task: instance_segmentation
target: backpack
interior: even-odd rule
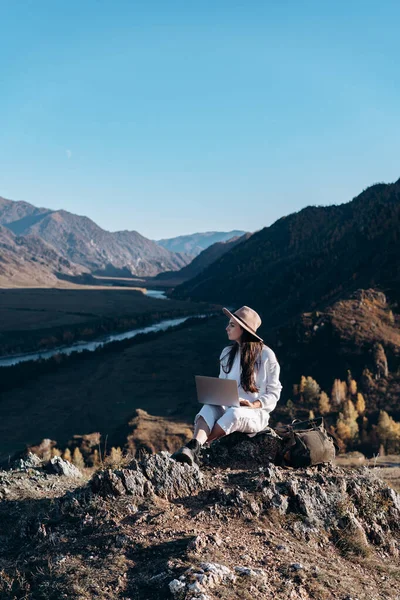
[[[282,452],[284,464],[293,467],[305,467],[329,462],[334,459],[339,447],[333,435],[327,432],[324,425],[323,418],[320,417],[312,420],[302,421],[294,420],[291,425],[282,426],[277,431],[283,440],[283,445]]]

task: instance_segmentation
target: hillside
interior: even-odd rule
[[[2,401],[0,405],[0,437],[2,441],[1,460],[24,448],[26,444],[35,444],[44,438],[52,438],[62,450],[74,434],[84,434],[98,430],[110,446],[124,446],[131,435],[131,426],[137,427],[138,421],[131,421],[137,409],[143,409],[152,416],[174,418],[192,425],[193,418],[198,410],[193,376],[200,374],[214,376],[218,374],[218,358],[221,350],[227,343],[225,329],[227,317],[221,316],[196,321],[155,337],[148,336],[128,344],[110,346],[107,351],[92,353],[78,359],[55,359],[40,369],[28,365],[5,370],[2,376]],[[362,442],[362,451],[370,456],[379,449],[382,440],[377,437],[375,430],[381,409],[390,413],[398,423],[400,419],[398,400],[400,392],[400,335],[399,320],[381,293],[370,290],[360,290],[353,296],[333,304],[323,312],[303,313],[292,326],[273,330],[263,329],[264,341],[275,351],[281,366],[282,396],[271,418],[272,427],[280,421],[287,423],[295,417],[308,418],[310,409],[319,415],[320,389],[328,395],[329,404],[325,416],[329,424],[335,427],[340,414],[351,402],[356,406],[359,392],[364,396],[365,408],[358,413],[354,440],[348,440],[348,447],[355,449]],[[142,443],[149,448],[159,450],[147,424],[143,422],[140,429]],[[313,379],[312,392],[294,394],[293,385],[299,385],[302,376]],[[337,400],[333,389],[336,378],[347,385],[349,369],[354,381]],[[159,434],[161,445],[167,434]],[[75,406],[79,397],[79,411]]]
[[[238,244],[248,239],[253,234],[247,233],[244,235],[239,237],[237,236],[222,242],[216,242],[204,250],[197,256],[193,260],[190,264],[175,272],[169,272],[161,273],[154,278],[154,281],[161,281],[165,283],[170,279],[174,281],[174,285],[192,278],[196,276],[219,258],[236,246]]]
[[[400,367],[400,317],[394,313],[384,294],[372,289],[368,290],[359,290],[330,305],[323,311],[315,311],[303,313],[290,325],[278,328],[270,333],[269,342],[283,358],[289,372],[296,377],[303,373],[311,374],[324,384],[332,381],[333,370],[345,376],[349,368],[355,377],[360,378],[366,367],[374,374],[380,376],[380,368],[374,356],[374,349],[380,343],[385,353],[388,372],[385,377],[392,377]]]
[[[102,229],[89,218],[73,214],[63,210],[54,211],[36,208],[25,202],[15,202],[1,198],[0,207],[0,223],[19,236],[36,235],[57,250],[66,260],[82,265],[94,273],[119,276],[126,275],[152,276],[162,271],[179,269],[191,261],[189,257],[168,251],[135,231],[110,232]]]
[[[387,293],[392,301],[400,301],[400,270],[398,258],[400,254],[400,180],[393,184],[378,184],[369,188],[349,203],[336,206],[311,206],[278,220],[274,224],[255,233],[246,241],[231,250],[193,279],[177,287],[171,295],[176,298],[198,300],[209,300],[230,306],[249,304],[262,314],[265,325],[272,326],[281,324],[302,312],[322,308],[329,303],[358,288],[378,287]]]
[[[62,257],[54,248],[33,235],[21,236],[14,235],[11,231],[4,227],[0,226],[0,287],[31,287],[43,285],[47,286],[56,284],[58,280],[57,275],[75,276],[86,271],[84,267],[79,266]]]
[[[193,257],[198,255],[207,248],[215,243],[228,241],[234,237],[242,237],[246,232],[239,230],[234,230],[229,232],[209,232],[197,233],[165,239],[157,240],[157,244],[173,252],[185,253]]]
[[[13,470],[0,472],[0,522],[2,533],[0,556],[0,598],[11,600],[27,598],[78,600],[167,600],[350,600],[394,600],[399,597],[400,496],[379,478],[380,469],[344,469],[330,465],[288,471],[267,463],[244,468],[223,469],[210,465],[200,469],[176,463],[164,452],[81,475],[79,470],[56,457],[51,464],[30,458],[15,465]]]

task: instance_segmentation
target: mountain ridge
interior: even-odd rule
[[[256,232],[246,241],[232,249],[194,278],[175,288],[171,295],[177,299],[210,300],[222,304],[237,305],[248,304],[250,297],[254,309],[264,313],[269,324],[282,322],[298,314],[337,299],[341,293],[363,288],[382,286],[396,300],[400,298],[400,271],[396,258],[399,254],[400,204],[400,180],[393,184],[375,184],[348,203],[324,207],[310,206],[277,220],[274,224]]]
[[[234,237],[242,237],[246,232],[241,230],[233,230],[229,232],[219,232],[215,231],[203,232],[195,232],[197,233],[183,235],[172,238],[167,238],[159,240],[155,240],[157,244],[161,245],[171,251],[183,252],[197,257],[199,254],[210,246],[218,242],[223,242],[233,238]]]
[[[182,254],[172,253],[135,231],[110,232],[103,229],[88,217],[74,214],[62,209],[54,210],[38,208],[23,201],[14,201],[0,198],[0,224],[5,226],[16,234],[25,236],[32,234],[40,237],[58,251],[65,259],[85,267],[94,273],[109,274],[113,275],[118,272],[141,276],[153,276],[165,270],[177,270],[189,263],[192,259]]]

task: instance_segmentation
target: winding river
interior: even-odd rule
[[[100,347],[111,342],[124,340],[133,338],[139,334],[145,334],[153,332],[165,331],[170,328],[180,324],[191,318],[205,318],[211,315],[207,314],[196,314],[185,317],[172,319],[167,319],[155,324],[145,327],[127,331],[119,334],[111,334],[90,342],[85,341],[77,342],[69,346],[63,346],[44,351],[28,353],[0,358],[0,367],[9,367],[23,362],[34,361],[41,359],[47,359],[57,354],[69,355],[75,352],[81,352],[85,350],[94,351]]]
[[[185,317],[164,320],[149,326],[126,331],[122,333],[105,335],[93,341],[78,341],[71,345],[67,346],[63,346],[38,352],[34,352],[0,358],[0,367],[9,367],[23,362],[34,361],[41,359],[47,359],[57,354],[69,355],[75,352],[90,351],[94,351],[100,347],[109,343],[133,338],[140,334],[145,334],[154,332],[165,331],[184,322],[190,318],[204,318],[211,315],[203,314],[196,314]],[[157,290],[147,290],[146,295],[167,300],[165,293]]]

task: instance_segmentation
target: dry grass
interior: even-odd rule
[[[400,493],[400,455],[379,456],[368,459],[357,454],[359,453],[350,453],[348,454],[340,455],[336,458],[335,462],[338,466],[351,468],[354,467],[365,466],[374,470],[374,473],[391,487]]]

